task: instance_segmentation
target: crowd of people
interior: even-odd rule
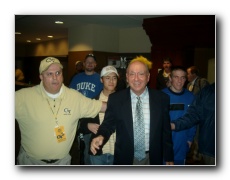
[[[40,84],[27,88],[20,89],[15,92],[15,118],[18,122],[21,134],[21,145],[17,160],[17,165],[76,165],[74,153],[80,149],[80,160],[79,165],[134,165],[138,166],[145,165],[187,165],[186,161],[189,154],[199,159],[201,165],[215,165],[216,154],[215,147],[215,84],[210,85],[206,79],[200,77],[198,68],[193,66],[186,69],[181,66],[173,66],[170,58],[163,58],[163,68],[157,76],[157,89],[150,88],[148,84],[150,80],[150,71],[152,67],[152,62],[142,56],[138,56],[131,60],[127,66],[124,85],[117,87],[121,79],[119,71],[113,66],[104,66],[100,73],[96,73],[97,59],[93,54],[88,54],[83,61],[76,61],[76,71],[71,79],[69,87],[63,85],[63,66],[57,58],[47,57],[40,62],[39,70]],[[73,147],[77,142],[77,149]]]

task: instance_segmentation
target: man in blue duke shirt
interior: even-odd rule
[[[85,69],[85,71],[73,77],[72,81],[70,83],[70,88],[74,89],[80,92],[87,97],[92,98],[93,98],[99,94],[103,88],[103,85],[100,80],[100,76],[95,70],[97,64],[96,63],[96,59],[94,55],[92,54],[88,54],[85,58],[84,62],[83,62]]]
[[[70,88],[72,88],[78,91],[88,98],[95,98],[102,90],[103,89],[103,85],[100,80],[100,76],[95,70],[97,64],[96,61],[96,57],[92,54],[88,54],[83,62],[84,67],[85,71],[79,74],[75,75],[70,83]],[[85,132],[81,132],[81,124],[78,125],[79,128],[77,132],[78,135],[80,133],[84,134],[84,142],[85,146],[84,153],[84,163],[82,162],[83,160],[81,160],[80,164],[90,165],[90,158],[88,154],[89,144],[90,138],[90,134],[85,134]],[[80,148],[82,152],[83,150],[82,146],[81,145]],[[82,123],[80,122],[84,119],[80,119],[79,123]],[[97,126],[96,122],[95,124],[94,122],[95,126]],[[81,159],[83,158],[81,157],[80,157]]]

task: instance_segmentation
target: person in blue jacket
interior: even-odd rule
[[[170,75],[169,76],[169,80],[171,84],[171,86],[167,88],[162,89],[162,91],[170,96],[170,120],[172,121],[184,115],[187,110],[189,106],[192,102],[194,98],[194,95],[184,87],[185,81],[186,83],[186,78],[187,74],[185,69],[183,67],[177,66],[178,67],[173,67]],[[186,160],[186,156],[193,141],[196,131],[196,126],[194,126],[189,129],[177,132],[173,131],[172,133],[172,137],[174,154],[174,165],[185,165]]]

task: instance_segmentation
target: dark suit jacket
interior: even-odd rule
[[[104,120],[100,127],[97,135],[102,135],[105,139],[104,143],[108,140],[111,134],[116,130],[116,138],[114,160],[114,165],[132,165],[134,156],[134,144],[133,125],[132,112],[131,101],[130,88],[116,92],[110,95],[108,100],[107,107]],[[150,142],[149,149],[150,165],[162,165],[163,159],[166,161],[173,161],[174,156],[173,153],[173,146],[172,142],[170,122],[169,111],[169,96],[158,90],[149,89],[150,119]]]
[[[192,91],[194,95],[197,95],[198,92],[206,86],[210,84],[209,83],[205,78],[201,78],[199,77],[195,80]],[[189,89],[189,85],[190,86],[192,82],[189,82],[187,85],[187,89]]]
[[[167,87],[167,85],[166,85],[169,80],[169,77],[166,78],[163,76],[164,70],[163,68],[162,71],[161,69],[157,75],[156,82],[156,89],[161,90]]]

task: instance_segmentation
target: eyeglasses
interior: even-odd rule
[[[86,56],[90,56],[94,57],[94,54],[89,54]]]

